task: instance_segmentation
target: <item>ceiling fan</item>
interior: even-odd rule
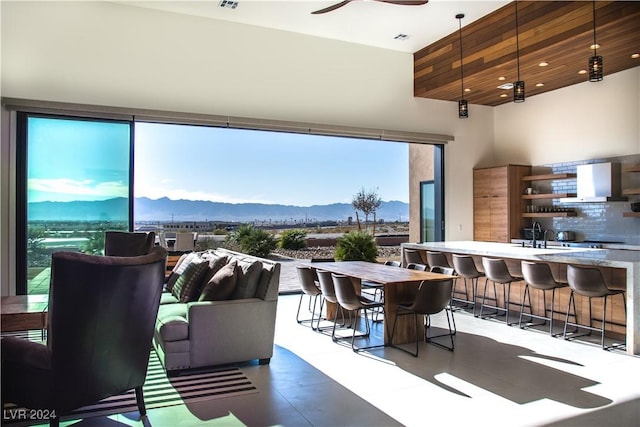
[[[398,5],[412,5],[417,6],[427,4],[428,0],[419,1],[385,0],[371,0],[380,2],[393,4]],[[329,12],[337,9],[344,6],[353,1],[358,1],[356,0],[345,0],[331,6],[318,10],[311,12],[313,14],[321,14]]]

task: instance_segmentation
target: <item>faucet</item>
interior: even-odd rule
[[[547,233],[551,232],[553,235],[554,241],[556,238],[556,234],[552,229],[549,229],[545,230],[543,235],[544,245],[545,250],[547,247]]]
[[[532,248],[536,248],[536,228],[541,233],[542,233],[542,229],[541,225],[538,221],[534,221],[532,227]]]

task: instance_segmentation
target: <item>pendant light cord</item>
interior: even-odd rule
[[[459,32],[460,54],[460,59],[461,81],[461,96],[463,100],[464,98],[464,87],[463,60],[462,43],[461,24],[461,20],[464,15],[460,16],[461,15],[458,15],[459,25]]]
[[[595,1],[596,0],[592,1],[593,13],[593,34],[594,40],[593,44],[594,52],[594,56],[597,56],[597,50],[596,31],[596,16]]]
[[[520,67],[519,58],[519,37],[518,32],[519,34],[518,27],[518,9],[517,0],[515,2],[515,10],[516,30],[516,42],[517,62],[517,69],[518,81],[520,81],[520,72],[519,65]]]

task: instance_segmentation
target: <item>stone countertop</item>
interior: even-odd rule
[[[502,243],[471,241],[449,241],[445,242],[405,243],[401,245],[402,249],[409,249],[430,250],[481,256],[486,256],[556,263],[590,265],[604,267],[626,268],[626,305],[627,309],[626,326],[626,345],[628,354],[640,355],[640,251],[630,250],[610,249],[574,248],[569,247],[551,246],[545,249],[523,247],[516,243]]]
[[[504,257],[524,260],[566,263],[627,268],[634,264],[640,265],[640,251],[611,249],[576,248],[571,247],[551,246],[544,248],[537,248],[523,247],[517,243],[503,243],[472,241],[448,241],[444,242],[410,243],[401,244],[403,248],[428,250],[439,250],[447,252],[457,252],[482,256]]]

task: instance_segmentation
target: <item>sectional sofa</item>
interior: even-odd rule
[[[153,345],[165,369],[169,372],[227,364],[257,359],[260,364],[268,364],[273,354],[273,349],[280,271],[280,264],[270,260],[251,256],[224,249],[182,255],[167,282],[166,290],[163,294],[156,322]]]

